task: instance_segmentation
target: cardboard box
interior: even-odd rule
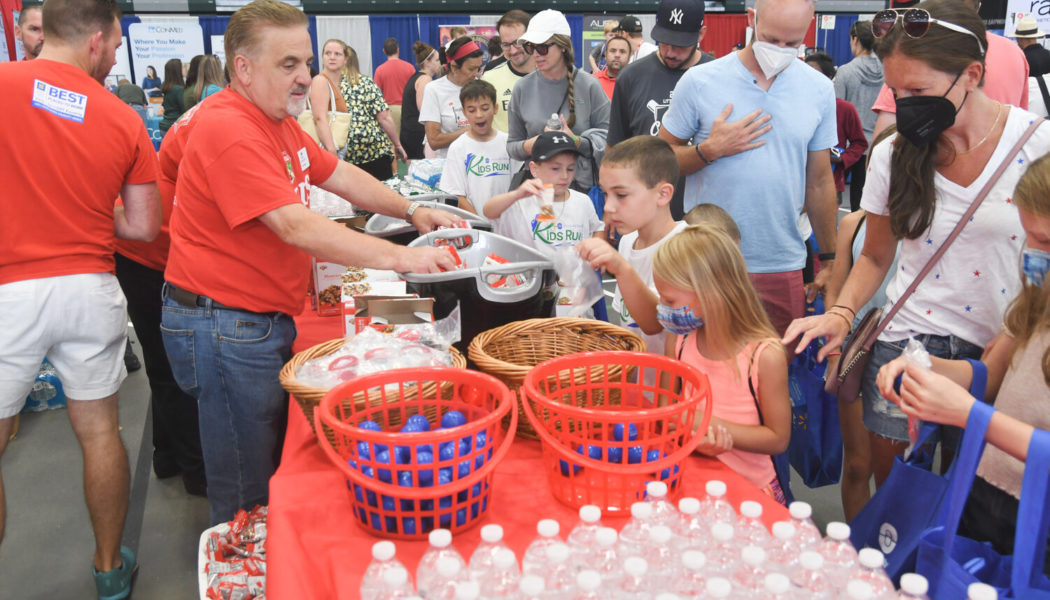
[[[357,319],[358,315],[357,300],[353,297],[345,298],[341,305],[342,314],[344,322],[344,336],[348,338],[353,337],[359,330],[357,326]],[[385,299],[414,299],[418,298],[418,294],[397,293],[388,295],[384,294],[359,295],[355,298],[361,299],[365,307],[371,301]],[[367,318],[364,311],[361,318]]]
[[[372,327],[382,332],[391,332],[394,325],[433,322],[433,298],[400,297],[358,296],[354,298],[354,318],[355,334],[360,332],[366,327]]]

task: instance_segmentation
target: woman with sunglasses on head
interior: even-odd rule
[[[575,189],[586,192],[590,188],[597,174],[592,177],[591,160],[593,149],[590,138],[579,135],[590,129],[608,130],[610,102],[597,79],[575,67],[568,22],[560,11],[547,9],[538,13],[530,20],[526,33],[518,40],[524,50],[534,58],[537,69],[517,82],[512,93],[509,115],[508,152],[516,161],[528,161],[537,135],[542,134],[553,113],[559,115],[563,132],[574,140],[581,154],[577,162],[574,183]]]
[[[453,40],[446,49],[446,75],[426,85],[424,89],[419,121],[424,126],[427,144],[437,153],[437,158],[446,158],[448,150],[448,146],[467,130],[467,120],[463,114],[459,94],[463,85],[477,76],[481,67],[484,53],[481,47],[469,38],[464,36]]]
[[[985,28],[975,10],[955,0],[930,0],[913,9],[880,11],[873,20],[873,33],[881,40],[876,50],[884,66],[885,82],[895,92],[897,132],[873,148],[861,206],[867,213],[865,243],[835,303],[824,315],[795,320],[783,339],[787,344],[802,334],[799,352],[815,337],[826,337],[827,343],[818,356],[822,359],[841,346],[859,310],[874,293],[888,271],[900,240],[899,266],[887,288],[888,306],[895,305],[938,248],[951,244],[877,339],[862,377],[863,422],[870,433],[872,466],[877,486],[886,479],[895,456],[903,452],[909,441],[907,416],[880,394],[875,382],[879,368],[900,355],[910,335],[921,341],[932,356],[951,359],[978,358],[997,333],[1009,301],[1022,288],[1016,263],[1025,236],[1010,196],[1029,163],[1050,150],[1050,126],[1040,126],[997,180],[992,176],[1037,117],[1025,111],[990,99],[981,88],[984,76]],[[987,182],[995,181],[985,199],[952,243],[947,239]],[[958,434],[945,430],[944,453],[950,459]]]

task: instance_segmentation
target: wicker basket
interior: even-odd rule
[[[519,389],[530,369],[541,362],[563,355],[594,351],[623,351],[646,352],[646,344],[640,336],[624,328],[601,321],[590,319],[557,317],[532,319],[514,322],[482,332],[473,338],[468,350],[469,359],[481,370],[503,381],[514,394],[521,410]],[[538,437],[527,419],[518,419],[517,436],[534,439]]]
[[[334,353],[346,343],[346,338],[337,338],[297,353],[282,369],[279,376],[280,383],[297,401],[302,409],[312,430],[315,428],[314,411],[329,390],[325,388],[313,387],[302,384],[295,380],[297,369],[307,361]],[[466,358],[454,347],[450,347],[453,368],[466,369]]]

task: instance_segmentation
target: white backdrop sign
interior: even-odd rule
[[[1013,37],[1018,23],[1023,17],[1030,16],[1036,19],[1039,29],[1045,32],[1050,32],[1050,0],[1009,0],[1005,22],[1004,35],[1009,38]]]
[[[164,65],[169,59],[177,58],[187,64],[195,55],[204,54],[202,29],[199,24],[179,23],[136,23],[129,26],[130,47],[132,60],[132,65],[136,81],[141,81],[146,75],[146,66],[154,66],[159,75],[164,72]]]
[[[224,35],[211,35],[212,54],[219,58],[220,62],[225,66],[226,62],[224,42]]]

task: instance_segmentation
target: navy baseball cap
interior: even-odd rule
[[[652,39],[657,42],[679,47],[696,46],[700,31],[703,25],[705,6],[703,0],[662,0],[659,5],[656,19],[656,23],[651,32]]]

